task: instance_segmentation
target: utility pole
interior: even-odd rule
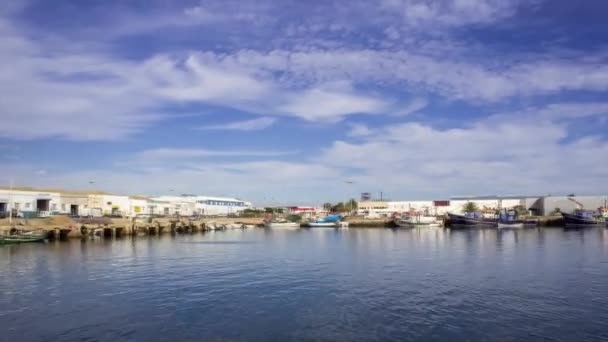
[[[8,199],[9,213],[9,226],[13,225],[12,224],[12,213],[13,209],[12,202],[12,193],[13,185],[13,181],[11,178],[9,189]]]

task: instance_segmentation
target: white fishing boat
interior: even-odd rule
[[[270,228],[299,228],[300,226],[301,225],[297,222],[281,221],[269,221],[264,223],[265,227]]]
[[[407,215],[393,221],[399,227],[409,228],[418,227],[441,227],[441,222],[437,218],[433,216],[411,215]]]

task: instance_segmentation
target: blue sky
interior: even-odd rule
[[[437,0],[319,1],[4,1],[0,7],[0,183],[81,189],[93,186],[107,191],[130,194],[196,193],[242,197],[263,204],[312,204],[358,196],[362,191],[381,192],[392,199],[440,199],[458,195],[571,193],[600,194],[608,192],[608,44],[608,4],[598,1]]]

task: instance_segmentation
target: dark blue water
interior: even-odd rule
[[[476,341],[608,341],[608,229],[566,230],[556,228],[498,232],[494,230],[453,231],[438,229],[399,230],[352,229],[348,230],[263,230],[231,231],[173,237],[124,239],[115,241],[77,241],[0,247],[0,340],[9,341],[260,341],[312,340],[345,341],[363,340]]]

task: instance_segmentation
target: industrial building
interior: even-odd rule
[[[204,215],[219,216],[225,216],[239,213],[250,207],[252,203],[234,198],[213,197],[192,195],[148,197],[138,196],[133,197],[100,193],[89,194],[74,192],[52,192],[28,190],[0,189],[0,217],[7,217],[10,213],[14,217],[45,217],[55,215],[88,216],[98,217],[102,216],[131,217],[146,215],[173,216],[200,216]]]

